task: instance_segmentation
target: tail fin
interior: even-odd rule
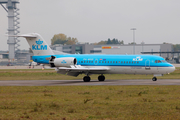
[[[54,55],[53,51],[51,49],[44,39],[41,37],[42,36],[36,33],[29,33],[31,34],[26,34],[15,36],[16,37],[22,37],[26,38],[27,41],[29,45],[35,56],[38,55]]]

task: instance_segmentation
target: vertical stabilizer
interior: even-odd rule
[[[40,55],[54,55],[53,51],[51,49],[44,39],[41,37],[42,36],[36,33],[29,33],[31,34],[26,34],[15,36],[18,37],[25,37],[29,45],[35,56]]]

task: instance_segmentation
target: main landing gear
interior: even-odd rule
[[[88,76],[84,76],[83,80],[85,81],[83,82],[90,82],[91,78]]]
[[[105,76],[104,75],[100,75],[99,77],[98,75],[98,80],[100,81],[104,81],[105,80]]]
[[[87,75],[88,76],[84,76],[83,81],[86,82],[90,82],[91,78]],[[99,77],[98,75],[98,80],[100,81],[104,81],[105,80],[105,76],[104,75],[100,75]]]
[[[157,78],[155,77],[152,78],[153,81],[157,81]]]

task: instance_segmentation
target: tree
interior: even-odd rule
[[[107,44],[107,41],[101,41],[96,44],[98,45],[102,45]]]
[[[119,40],[114,38],[112,41],[112,44],[120,44],[120,41],[117,41]]]
[[[51,45],[58,44],[62,44],[65,45],[63,44],[71,45],[76,44],[78,42],[77,38],[74,38],[68,37],[64,34],[60,33],[61,34],[55,34],[51,40]]]
[[[123,40],[121,41],[117,39],[114,38],[113,40],[110,40],[110,37],[109,39],[104,41],[102,39],[100,42],[96,43],[93,44],[95,45],[99,45],[112,44],[124,44],[124,41]]]
[[[124,43],[123,39],[122,41],[119,41],[119,43],[123,45]]]
[[[174,52],[175,51],[180,51],[180,44],[177,44],[173,45]]]
[[[112,44],[111,40],[108,38],[107,44]]]
[[[78,42],[77,38],[72,38],[72,39],[69,37],[66,43],[68,45],[72,45],[78,43]]]
[[[132,43],[127,43],[130,45],[137,44],[134,42],[130,42]]]

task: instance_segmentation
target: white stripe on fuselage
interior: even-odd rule
[[[109,70],[107,71],[93,71],[93,74],[167,74],[173,72],[175,68],[173,67],[175,66],[171,67],[150,67],[150,68],[135,66],[85,66],[83,67],[92,68],[109,68]]]

